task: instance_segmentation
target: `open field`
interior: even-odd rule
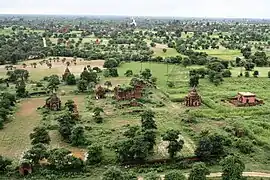
[[[210,56],[217,57],[224,60],[235,60],[236,57],[242,57],[242,53],[241,55],[240,50],[232,50],[226,49],[222,47],[219,48],[221,49],[213,49],[201,50],[197,50],[201,52],[205,52]]]
[[[64,73],[66,66],[66,64],[61,62],[62,57],[60,57],[60,62],[53,62],[53,59],[52,62],[52,67],[53,68],[49,69],[46,64],[41,65],[37,62],[43,61],[41,60],[31,60],[23,62],[28,65],[25,69],[29,71],[30,75],[30,80],[38,81],[42,79],[43,79],[44,76],[49,76],[55,74],[60,76]],[[86,66],[89,65],[92,67],[98,67],[102,69],[103,68],[104,60],[98,60],[86,61],[78,59],[77,62],[77,66],[72,63],[73,58],[68,58],[67,56],[66,61],[72,62],[70,63],[72,64],[68,67],[70,71],[70,72],[77,76],[81,73]],[[4,65],[0,65],[0,77],[2,77],[6,75],[7,70],[6,70]],[[37,68],[31,67],[30,64],[36,62],[37,64]],[[16,68],[23,68],[22,65],[15,65]]]

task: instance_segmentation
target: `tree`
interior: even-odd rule
[[[156,143],[156,131],[152,129],[146,129],[148,130],[144,130],[142,133],[143,138],[144,136],[144,141],[148,142],[149,144],[148,149],[149,153],[151,151],[153,151],[154,147],[154,146]]]
[[[245,77],[250,77],[250,73],[247,71],[245,71]]]
[[[270,78],[270,71],[268,71],[268,78]]]
[[[232,74],[230,70],[226,69],[225,69],[222,74],[223,77],[231,77]]]
[[[33,145],[31,149],[24,153],[23,159],[26,159],[30,161],[32,165],[38,165],[40,160],[45,159],[43,158],[48,158],[49,154],[48,155],[47,149],[45,145],[41,143],[36,143],[38,144]]]
[[[200,158],[203,161],[209,161],[213,159],[218,159],[224,155],[225,153],[224,145],[225,141],[224,137],[218,134],[208,134],[203,136],[202,136],[199,141],[199,143],[195,151],[196,156]]]
[[[221,161],[222,169],[223,173],[222,174],[222,180],[241,180],[243,179],[242,174],[245,168],[245,164],[243,163],[239,157],[230,155],[230,156],[225,157],[225,159]]]
[[[150,45],[152,47],[156,47],[156,44],[153,42],[151,42]]]
[[[12,164],[12,160],[4,157],[0,155],[0,172],[3,172],[7,170],[8,166],[10,166]]]
[[[145,69],[145,70],[141,72],[141,75],[143,79],[148,80],[151,78],[152,74],[151,75],[151,70],[149,69]]]
[[[23,98],[28,96],[28,92],[26,90],[26,86],[24,80],[21,80],[17,82],[16,87],[16,95],[19,97]]]
[[[161,177],[155,172],[151,172],[147,174],[146,175],[144,178],[144,180],[161,180]]]
[[[85,145],[86,141],[86,139],[84,133],[84,128],[82,126],[78,126],[74,128],[73,129],[71,133],[70,140],[72,144],[72,145],[76,146]]]
[[[88,82],[88,83],[92,82],[97,83],[98,79],[96,78],[98,78],[97,73],[96,73],[92,71],[90,72],[85,68],[83,72],[82,72],[80,76],[81,80],[84,80]]]
[[[164,180],[186,180],[186,177],[179,171],[172,171],[168,173],[167,173],[164,178]]]
[[[131,70],[127,70],[124,75],[127,77],[131,77],[133,75],[133,71]]]
[[[117,62],[118,61],[113,58],[109,58],[111,59],[105,60],[103,67],[106,68],[115,68],[120,64]]]
[[[259,71],[255,70],[253,74],[254,77],[258,77],[259,75]]]
[[[169,130],[164,134],[162,136],[163,141],[169,141],[169,144],[167,148],[168,150],[168,152],[170,156],[170,158],[174,158],[177,153],[177,152],[181,151],[182,147],[183,149],[184,141],[180,139],[181,140],[177,140],[179,139],[179,134],[181,133],[177,130]]]
[[[102,147],[98,145],[93,144],[89,146],[88,149],[88,155],[86,163],[87,161],[87,164],[96,164],[101,162],[103,157],[102,156]]]
[[[49,82],[47,86],[47,87],[51,92],[55,92],[58,88],[58,86],[60,83],[60,79],[58,75],[52,75],[48,78],[48,82]]]
[[[58,148],[60,149],[54,149],[49,152],[48,163],[49,161],[50,166],[57,170],[78,170],[82,169],[83,165],[84,165],[82,160],[71,155],[71,151],[68,150],[63,148]]]
[[[185,67],[188,67],[186,66],[191,65],[191,61],[188,57],[184,57],[182,61],[182,65]]]
[[[109,87],[112,87],[112,85],[111,81],[107,81],[103,84],[108,87],[106,88],[109,89]]]
[[[190,87],[197,87],[199,83],[199,76],[197,75],[193,75],[195,76],[190,76],[190,78],[189,83]]]
[[[69,74],[66,79],[67,86],[68,85],[76,85],[76,80],[74,74]]]
[[[210,173],[209,169],[208,169],[204,163],[197,163],[193,165],[192,168],[192,169],[188,178],[188,180],[207,180],[206,175],[209,175]]]
[[[70,141],[70,137],[72,133],[72,131],[73,129],[76,124],[75,119],[70,112],[66,112],[56,117],[57,122],[58,120],[59,126],[59,133],[60,133],[64,140]]]
[[[150,110],[148,110],[144,111],[141,115],[141,125],[143,130],[152,129],[157,129],[157,126],[154,119],[155,115],[154,117],[154,112]]]
[[[112,167],[108,169],[103,173],[102,180],[127,180],[127,178],[126,174],[119,169],[115,167]]]
[[[32,145],[40,143],[46,144],[50,144],[51,139],[50,138],[49,134],[45,127],[36,127],[30,135],[31,143]]]
[[[4,121],[1,116],[0,121],[0,130],[4,128]]]
[[[165,48],[162,49],[164,54],[165,53],[167,52],[167,49]]]
[[[85,92],[87,90],[88,86],[88,85],[87,81],[83,80],[79,80],[77,86],[78,90],[81,92]]]

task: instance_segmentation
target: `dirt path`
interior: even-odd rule
[[[40,119],[41,119],[39,115],[36,110],[38,106],[42,106],[44,103],[44,99],[40,98],[32,99],[34,98],[30,99],[26,99],[21,102],[18,106],[19,106],[19,110],[15,113],[15,115],[14,119],[10,122],[6,124],[3,130],[0,130],[0,151],[1,155],[7,156],[11,158],[19,158],[22,154],[22,152],[26,150],[31,144],[30,143],[29,135],[32,131],[34,127],[38,126]]]

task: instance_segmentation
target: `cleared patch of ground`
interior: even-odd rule
[[[3,130],[0,130],[0,151],[1,155],[7,156],[11,158],[19,158],[26,149],[31,146],[29,135],[36,126],[38,126],[40,119],[40,115],[36,112],[37,107],[42,106],[44,103],[44,99],[40,98],[35,98],[37,99],[26,99],[22,101],[19,105],[19,109],[16,113],[14,119],[10,122],[6,124]]]

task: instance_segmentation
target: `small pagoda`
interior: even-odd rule
[[[200,106],[202,102],[201,97],[197,92],[196,88],[194,86],[190,91],[188,95],[185,98],[185,105],[191,107],[195,107]]]
[[[63,73],[62,78],[65,82],[66,79],[71,73],[68,67],[65,69],[64,75]]]
[[[20,175],[25,176],[32,173],[32,167],[30,163],[26,161],[24,162],[22,162],[19,167],[19,171]]]
[[[105,98],[106,92],[104,88],[100,86],[98,86],[95,91],[96,97],[96,99],[100,99]]]
[[[59,97],[57,97],[56,93],[53,93],[46,101],[45,107],[46,107],[53,111],[57,111],[61,109],[61,101]]]

